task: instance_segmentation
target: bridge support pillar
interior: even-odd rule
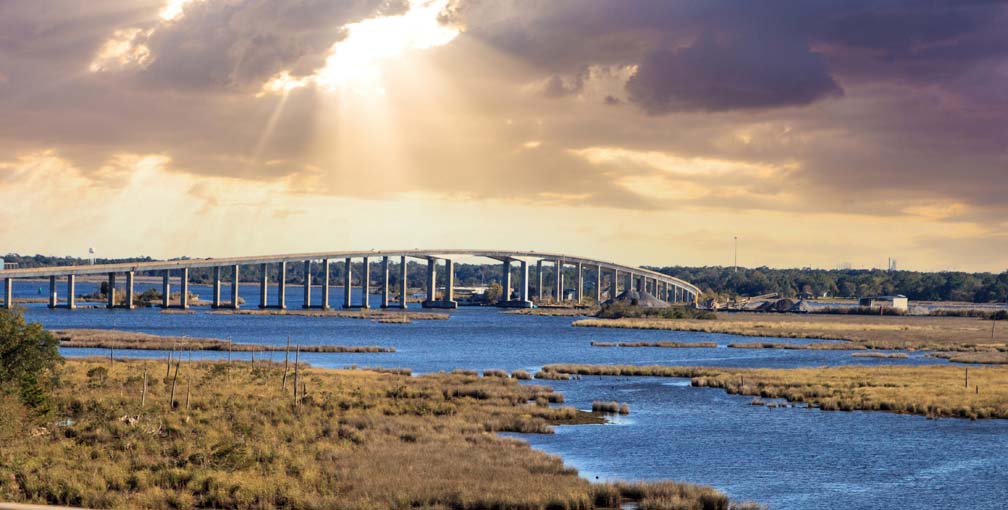
[[[162,291],[163,295],[162,300],[162,308],[168,309],[170,305],[170,270],[165,270],[163,274]]]
[[[212,302],[211,307],[215,309],[220,307],[221,303],[220,297],[221,293],[221,267],[218,266],[213,268],[212,297]]]
[[[345,259],[344,266],[344,299],[343,308],[347,309],[352,307],[351,297],[352,295],[352,259],[348,257]]]
[[[406,309],[408,304],[408,293],[407,270],[407,260],[406,256],[401,256],[400,264],[400,300],[399,305],[401,309]]]
[[[236,310],[240,308],[239,297],[240,268],[237,264],[233,266],[231,294],[231,309]]]
[[[536,266],[537,283],[536,287],[537,295],[537,302],[542,302],[544,293],[543,286],[543,262],[541,259],[537,261]]]
[[[303,308],[307,309],[311,307],[311,260],[306,260],[304,263],[304,279],[303,283],[304,289],[304,297]]]
[[[260,265],[261,274],[260,281],[260,301],[259,308],[263,309],[268,307],[268,268],[267,264],[264,263]]]
[[[563,261],[559,259],[555,261],[556,274],[555,272],[555,292],[554,296],[557,303],[561,303],[565,300],[563,294],[564,284],[563,272],[564,266]]]
[[[362,293],[361,306],[364,310],[370,308],[369,300],[370,286],[370,272],[369,257],[363,257],[363,266],[361,278],[362,288]]]
[[[48,307],[51,309],[56,308],[57,304],[58,297],[57,292],[57,280],[56,276],[50,276],[49,302]]]
[[[520,271],[519,275],[520,279],[520,288],[519,298],[523,307],[529,307],[531,304],[529,298],[529,273],[527,260],[520,260]]]
[[[609,299],[615,302],[619,294],[618,290],[619,276],[619,270],[613,269],[611,274],[610,285],[610,294]]]
[[[189,271],[188,268],[180,268],[180,307],[183,309],[189,309],[188,290],[188,275]]]
[[[286,269],[287,265],[286,261],[281,261],[278,266],[277,288],[277,308],[282,309],[286,309]]]
[[[511,289],[511,259],[505,259],[502,263],[502,274],[501,278],[502,294],[500,297],[499,304],[505,305],[510,301]]]
[[[67,308],[71,310],[76,309],[75,298],[75,275],[67,275]]]
[[[324,310],[330,310],[329,299],[330,273],[330,264],[328,259],[322,259],[322,276],[321,299],[321,308]]]
[[[116,277],[115,273],[110,272],[108,275],[107,294],[107,308],[112,310],[115,306],[115,289]]]
[[[383,256],[381,265],[382,269],[382,279],[381,302],[380,307],[386,310],[389,306],[389,291],[390,281],[389,260],[389,256]]]
[[[427,298],[423,305],[425,308],[433,306],[436,299],[436,261],[432,259],[428,258],[427,263]]]
[[[125,306],[125,307],[131,310],[135,308],[134,303],[134,284],[135,276],[133,271],[127,271],[126,274]]]
[[[454,265],[452,259],[445,259],[445,268],[446,274],[445,279],[446,283],[444,296],[444,300],[449,306],[453,308],[457,306],[454,300]]]
[[[13,278],[4,278],[4,308],[9,310],[13,308]]]
[[[583,300],[584,283],[583,266],[582,262],[578,262],[576,265],[577,271],[576,297],[576,301],[578,305],[582,304]]]
[[[596,304],[601,304],[602,280],[602,266],[596,266],[595,298]]]

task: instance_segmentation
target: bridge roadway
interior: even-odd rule
[[[453,257],[482,257],[499,261],[502,265],[502,285],[506,290],[499,304],[508,307],[532,307],[533,301],[544,302],[543,262],[554,267],[554,277],[548,293],[553,302],[567,302],[563,268],[574,265],[576,272],[573,301],[579,303],[583,301],[586,268],[595,276],[595,300],[601,301],[603,288],[608,289],[610,296],[619,295],[622,275],[622,291],[630,289],[649,293],[662,300],[675,303],[695,303],[700,290],[686,281],[647,269],[571,255],[521,251],[448,249],[435,250],[412,249],[306,253],[222,258],[184,259],[164,261],[27,268],[0,271],[4,286],[4,308],[13,307],[13,280],[21,278],[50,278],[49,308],[58,307],[57,278],[66,278],[65,308],[75,309],[74,283],[77,275],[108,275],[109,285],[108,308],[116,307],[115,282],[117,274],[125,275],[125,308],[133,308],[133,283],[136,272],[162,272],[162,307],[170,307],[171,274],[175,271],[179,279],[179,307],[188,308],[189,269],[214,268],[212,307],[238,308],[238,285],[241,266],[257,265],[261,266],[260,291],[260,307],[286,308],[286,268],[288,263],[304,263],[306,277],[303,282],[305,308],[309,307],[313,280],[310,274],[311,264],[318,260],[322,265],[320,308],[329,309],[330,265],[342,258],[344,265],[344,308],[369,307],[368,291],[371,287],[371,260],[381,257],[381,308],[406,307],[408,258],[427,260],[426,299],[422,304],[425,308],[455,308]],[[353,259],[362,259],[365,269],[359,279],[364,292],[358,306],[351,303]],[[390,260],[399,257],[399,295],[395,304],[390,301]],[[231,301],[225,304],[220,300],[222,268],[232,268]],[[268,268],[275,264],[277,268],[276,305],[268,305]],[[439,296],[437,290],[437,264],[443,261],[446,277],[443,293]],[[530,260],[536,263],[536,296],[530,296],[529,268]],[[512,287],[512,264],[518,264],[518,287]]]

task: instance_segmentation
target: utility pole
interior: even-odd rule
[[[737,235],[733,237],[734,241],[734,272],[738,273],[737,272],[738,267],[737,254],[738,237]]]

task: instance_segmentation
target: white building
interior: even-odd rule
[[[859,299],[859,306],[871,308],[891,308],[904,311],[908,310],[908,298],[903,295],[896,295],[894,296],[886,296],[864,297]]]

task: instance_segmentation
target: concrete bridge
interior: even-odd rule
[[[313,264],[320,264],[321,308],[329,309],[330,267],[332,263],[345,263],[343,276],[344,308],[369,308],[368,292],[371,287],[372,262],[380,263],[381,308],[405,308],[407,301],[407,260],[412,259],[426,260],[426,298],[422,304],[425,308],[454,308],[458,306],[454,298],[454,257],[483,257],[501,262],[502,285],[505,289],[499,305],[509,307],[528,307],[545,299],[543,264],[554,267],[554,278],[549,284],[548,296],[555,302],[565,302],[564,267],[576,267],[573,302],[583,302],[586,277],[594,278],[595,299],[600,302],[604,288],[611,297],[629,289],[645,292],[665,301],[675,303],[695,303],[700,290],[686,281],[650,270],[582,257],[529,251],[427,249],[308,253],[224,258],[190,259],[166,261],[32,268],[0,270],[0,277],[4,284],[4,308],[13,307],[13,281],[20,278],[49,278],[49,308],[58,307],[58,280],[65,279],[65,307],[75,309],[75,277],[89,275],[107,275],[109,283],[108,308],[116,307],[114,292],[117,275],[125,278],[125,308],[133,308],[134,277],[136,273],[160,273],[162,277],[162,307],[169,308],[172,275],[177,278],[180,295],[178,307],[188,308],[189,269],[213,268],[213,307],[239,308],[238,289],[241,266],[260,266],[260,307],[286,309],[287,264],[297,263],[304,264],[305,278],[303,284],[305,308],[310,303],[313,279],[310,271]],[[352,278],[352,261],[362,259],[364,269],[359,280],[363,290],[361,302],[355,305],[351,302]],[[221,300],[221,268],[231,268],[231,301],[225,305]],[[398,296],[395,302],[390,301],[390,261],[399,261]],[[267,275],[271,266],[276,266],[275,301],[269,305],[270,282]],[[535,263],[536,295],[530,295],[530,266]],[[439,296],[437,274],[439,264],[445,273],[443,291]],[[512,282],[513,267],[519,268],[517,282]]]

